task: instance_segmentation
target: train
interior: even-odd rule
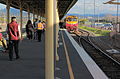
[[[71,31],[77,31],[78,29],[78,17],[76,16],[67,16],[64,20],[65,24],[65,28],[70,32]]]

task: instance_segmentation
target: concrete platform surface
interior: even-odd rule
[[[45,70],[44,60],[45,62],[44,55],[44,41],[40,42],[38,42],[34,40],[29,40],[25,39],[21,42],[20,43],[20,57],[22,57],[18,60],[10,61],[8,61],[8,54],[6,54],[0,53],[0,79],[45,79],[45,77],[43,76],[45,76],[44,72],[45,73],[44,69]]]

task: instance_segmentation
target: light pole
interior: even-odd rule
[[[95,0],[94,1],[94,28],[95,26],[95,8],[96,10],[95,5],[96,5]]]
[[[117,15],[116,21],[117,28],[119,23],[119,31],[118,32],[120,32],[120,28],[119,19],[119,5],[117,3],[117,14],[116,17]],[[116,1],[119,2],[119,0]],[[117,32],[117,30],[115,31]]]
[[[85,8],[86,4],[85,6],[85,0],[84,1],[84,20],[85,18]]]
[[[98,22],[99,24],[100,16],[100,10],[102,9],[102,5],[96,5],[98,12],[97,10],[98,18]]]

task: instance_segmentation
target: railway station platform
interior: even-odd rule
[[[95,63],[86,53],[75,41],[68,33],[66,30],[60,30],[59,33],[59,45],[58,49],[59,61],[56,61],[55,68],[55,79],[108,79],[106,76]],[[0,79],[45,79],[45,63],[44,42],[45,39],[43,35],[42,37],[42,42],[38,42],[35,40],[29,40],[25,38],[24,40],[20,42],[20,57],[22,57],[18,60],[10,61],[8,61],[8,54],[6,53],[0,53]]]

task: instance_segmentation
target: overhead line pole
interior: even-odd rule
[[[119,17],[118,18],[119,14],[119,5],[117,3],[117,16],[116,20],[117,18],[116,23],[118,23]],[[119,0],[116,1],[119,2]]]
[[[94,1],[94,27],[95,25],[95,10],[96,8],[95,7],[96,3],[95,5],[95,0]]]
[[[22,26],[23,23],[23,19],[22,21],[23,17],[23,12],[22,14],[23,8],[21,0],[20,1],[20,34],[21,36],[19,37],[22,37],[22,30],[23,24]]]
[[[85,18],[85,0],[84,1],[84,20]]]

